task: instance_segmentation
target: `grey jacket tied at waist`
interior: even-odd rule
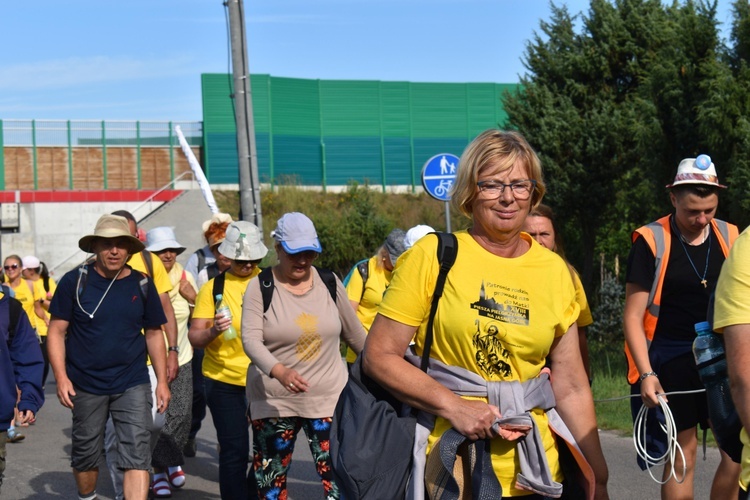
[[[523,382],[514,381],[498,382],[487,381],[475,373],[459,367],[450,366],[431,358],[427,373],[433,378],[455,393],[462,396],[487,397],[489,404],[497,406],[500,410],[502,417],[494,422],[493,429],[496,433],[501,425],[526,425],[531,427],[531,431],[517,441],[517,452],[521,471],[517,477],[517,487],[543,495],[553,497],[561,497],[563,484],[553,481],[542,438],[535,420],[529,411],[537,407],[545,411],[551,427],[569,443],[575,443],[572,435],[555,409],[555,400],[548,373],[544,372],[537,377]],[[424,500],[424,489],[423,482],[426,458],[427,439],[434,425],[435,416],[419,411],[417,429],[413,451],[414,457],[409,499]],[[421,357],[415,355],[412,348],[406,353],[406,359],[415,366],[420,366]]]

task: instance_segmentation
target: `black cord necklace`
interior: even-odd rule
[[[701,276],[687,250],[684,239],[677,226],[673,218],[671,221],[673,229],[678,236],[678,238],[693,269],[700,280],[700,282],[706,289],[708,284],[706,279],[710,256],[711,246],[711,229],[708,227],[708,235],[706,239],[708,240],[708,247],[704,271],[702,276]]]

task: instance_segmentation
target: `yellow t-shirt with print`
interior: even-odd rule
[[[530,244],[530,249],[523,255],[516,258],[501,258],[485,250],[465,231],[457,232],[458,248],[456,261],[448,275],[435,319],[431,357],[449,365],[465,368],[490,381],[524,381],[537,376],[543,367],[553,341],[564,334],[577,319],[579,311],[569,269],[560,257],[542,247],[526,234],[520,236]],[[437,237],[425,237],[418,241],[396,268],[392,280],[378,312],[391,319],[418,328],[415,338],[417,354],[421,354],[425,339],[425,330],[439,268],[436,251]],[[498,438],[491,441],[491,453],[494,470],[506,495],[514,496],[528,493],[515,488],[515,479],[518,474],[515,443]],[[541,434],[553,478],[559,482],[563,479],[559,466],[557,449],[544,412],[536,410],[533,414]],[[430,448],[450,425],[445,419],[438,418],[428,444]]]
[[[46,291],[44,287],[44,280],[40,277],[38,280],[34,281],[34,295],[33,300],[37,302],[43,299],[46,300],[51,300],[52,296],[53,296],[57,286],[55,282],[52,278],[48,279],[49,292]],[[47,336],[48,327],[45,321],[34,314],[36,323],[37,333],[41,336]],[[48,318],[47,308],[43,306],[44,311]]]
[[[261,271],[257,266],[249,277],[240,278],[228,272],[225,273],[225,281],[223,293],[223,301],[229,306],[232,316],[232,324],[238,333],[236,338],[228,341],[224,339],[223,333],[218,335],[212,342],[205,347],[202,372],[205,377],[232,385],[245,386],[248,368],[250,361],[244,350],[240,333],[241,329],[242,301],[249,281],[257,276]],[[214,278],[202,286],[196,299],[196,304],[193,313],[193,319],[210,319],[212,323],[215,315],[215,304],[213,293]]]
[[[354,270],[347,285],[346,289],[349,300],[359,302],[359,305],[356,310],[356,315],[368,333],[376,315],[384,294],[392,278],[392,272],[387,270],[382,266],[377,266],[380,256],[376,255],[368,260],[368,278],[364,285],[364,294],[363,291],[363,281],[362,276],[357,269]],[[356,354],[348,347],[346,361],[352,363],[356,360]]]
[[[747,229],[742,232],[733,245],[727,258],[722,267],[715,294],[714,319],[714,330],[719,333],[723,333],[724,327],[733,325],[750,324],[750,301],[747,296],[750,291],[750,233]],[[746,492],[750,486],[750,436],[744,427],[740,433],[740,439],[743,444],[741,459],[741,467],[740,484]]]

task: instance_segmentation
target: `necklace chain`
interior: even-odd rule
[[[708,283],[706,279],[709,264],[711,247],[710,228],[708,228],[708,233],[701,244],[702,245],[708,239],[708,247],[704,271],[702,276],[701,276],[688,252],[684,238],[684,236],[679,231],[673,219],[672,222],[673,228],[679,235],[679,240],[690,263],[694,271],[700,280],[700,282],[706,289]]]

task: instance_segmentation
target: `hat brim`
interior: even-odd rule
[[[672,188],[677,186],[686,185],[701,185],[710,186],[722,189],[726,189],[728,187],[717,182],[704,181],[694,180],[680,180],[666,185],[666,188]]]
[[[173,240],[168,240],[159,242],[149,246],[145,249],[151,252],[159,252],[164,250],[171,249],[175,251],[176,255],[182,254],[186,249],[186,247],[181,246],[177,241]]]
[[[318,253],[322,253],[322,247],[317,239],[313,240],[308,240],[291,242],[285,241],[280,242],[285,252],[289,254],[294,254],[306,251],[314,251]]]
[[[236,244],[231,243],[223,240],[218,249],[219,253],[229,259],[234,260],[262,260],[267,255],[268,251],[267,247],[261,242],[248,249],[237,256],[236,251]]]
[[[145,249],[145,245],[138,239],[130,235],[117,234],[112,236],[94,235],[86,235],[79,240],[79,249],[87,253],[93,253],[92,247],[96,239],[103,238],[101,239],[120,238],[127,238],[129,245],[128,253],[133,254],[137,253]]]

